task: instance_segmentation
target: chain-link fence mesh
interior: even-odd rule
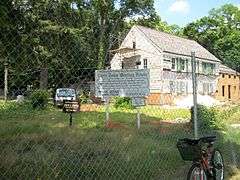
[[[191,117],[191,109],[185,107],[173,105],[176,98],[182,96],[187,101],[193,97],[185,92],[186,84],[180,84],[185,80],[189,80],[187,75],[191,76],[191,71],[183,73],[175,72],[181,74],[182,81],[175,84],[174,80],[168,80],[170,92],[163,94],[152,93],[147,97],[145,106],[138,108],[132,107],[129,99],[115,98],[110,99],[109,107],[105,104],[103,99],[94,96],[95,76],[95,70],[108,69],[112,58],[112,53],[106,53],[111,49],[118,48],[129,29],[121,33],[111,32],[108,38],[100,39],[102,29],[96,25],[98,19],[92,11],[90,6],[82,1],[77,2],[61,1],[5,1],[0,7],[0,93],[2,100],[0,100],[0,179],[186,179],[187,173],[192,163],[183,161],[176,147],[177,139],[186,137],[193,138],[193,127],[190,121]],[[219,106],[210,110],[209,114],[199,115],[199,119],[206,117],[214,121],[212,130],[199,128],[199,136],[214,134],[218,137],[216,145],[222,152],[224,157],[226,179],[230,177],[240,165],[240,131],[236,128],[230,128],[229,124],[238,122],[239,106]],[[56,92],[57,88],[71,88],[76,90],[76,98],[80,105],[80,111],[73,114],[73,125],[69,128],[69,114],[63,113],[61,107],[56,106]],[[33,108],[33,93],[41,88],[40,95],[46,90],[50,95],[47,107]],[[139,109],[141,120],[140,129],[137,128],[137,113]],[[163,80],[172,77],[171,73],[165,71]],[[149,68],[147,62],[142,59],[142,68]],[[109,120],[106,124],[106,108],[109,109]],[[214,77],[209,75],[202,75],[205,81]],[[204,91],[209,92],[212,88],[210,84]],[[89,13],[92,18],[84,19]],[[225,121],[223,129],[221,120]],[[45,102],[43,97],[39,103]]]

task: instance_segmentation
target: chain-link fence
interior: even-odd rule
[[[107,38],[100,35],[104,30],[97,26],[98,20],[92,13],[90,5],[67,1],[7,1],[0,6],[0,56],[1,60],[0,69],[0,140],[0,179],[186,179],[187,173],[192,163],[183,161],[176,147],[177,139],[186,137],[193,138],[194,134],[191,121],[192,91],[192,79],[190,49],[187,56],[167,53],[158,54],[138,45],[146,42],[136,35],[133,39],[128,40],[127,27],[123,33],[112,31]],[[240,131],[236,128],[231,128],[229,124],[238,122],[239,106],[218,105],[198,114],[199,124],[199,136],[214,134],[218,137],[216,145],[222,151],[225,162],[225,175],[227,179],[239,168],[240,162]],[[108,104],[103,97],[96,97],[95,90],[95,70],[109,69],[148,69],[150,73],[149,78],[150,93],[145,98],[145,105],[136,108],[132,105],[131,98],[110,97]],[[204,63],[204,59],[197,58],[197,73],[199,93],[198,102],[215,103],[214,94],[217,90],[217,80],[219,73],[219,64],[206,60],[210,65]],[[63,100],[75,100],[80,104],[79,111],[72,114],[72,126],[69,126],[69,114],[62,111]],[[125,47],[120,45],[125,37],[124,42],[130,41],[135,47]],[[203,127],[199,120],[210,119]],[[164,63],[158,65],[154,64],[155,58]],[[122,63],[118,68],[115,62]],[[140,116],[140,125],[136,122]],[[88,20],[86,16],[93,17]],[[48,101],[46,106],[45,97]]]

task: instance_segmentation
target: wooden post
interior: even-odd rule
[[[194,117],[193,115],[194,131],[194,136],[196,140],[198,137],[198,131],[197,116],[197,84],[196,71],[196,67],[195,52],[191,52],[192,64],[192,77],[193,93],[193,109]]]
[[[4,80],[4,97],[5,101],[7,101],[8,91],[8,64],[5,60],[4,66],[5,68],[4,73],[5,71]]]
[[[71,128],[72,124],[72,112],[70,112],[70,118],[69,125]]]

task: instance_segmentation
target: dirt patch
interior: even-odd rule
[[[127,129],[127,126],[118,122],[114,122],[110,120],[106,125],[106,128],[115,129],[119,129],[117,128],[123,129]]]
[[[180,129],[184,131],[189,131],[191,128],[191,126],[189,122],[182,123],[169,121],[148,121],[144,123],[157,127],[158,127],[161,134],[168,134],[173,132],[177,130],[175,129]]]
[[[81,104],[80,107],[80,112],[90,112],[99,110],[101,106],[97,104]]]

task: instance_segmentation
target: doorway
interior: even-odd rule
[[[228,98],[231,99],[231,85],[228,85]]]

